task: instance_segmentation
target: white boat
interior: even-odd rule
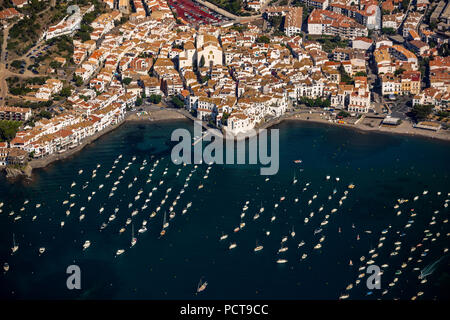
[[[83,250],[85,250],[90,247],[91,243],[89,240],[86,240],[84,244],[83,245]]]
[[[45,252],[46,248],[45,247],[41,247],[40,249],[39,247],[39,253],[42,254]]]
[[[294,239],[295,235],[294,227],[293,225],[291,233],[291,237],[293,237]]]
[[[38,203],[37,205],[36,203],[36,208],[42,207],[40,206],[42,205]]]
[[[12,250],[12,254],[14,254],[19,249],[19,245],[15,242],[15,235],[13,232],[13,245],[11,249]]]
[[[124,249],[120,249],[116,251],[116,256],[118,256],[124,253],[126,251]]]
[[[280,253],[284,252],[288,250],[288,247],[283,247],[279,249],[278,252],[279,253]]]
[[[3,266],[4,271],[7,272],[8,272],[10,268],[9,264],[5,262]]]
[[[261,251],[263,248],[263,246],[261,245],[257,245],[254,249],[255,252]]]
[[[228,238],[228,235],[226,234],[222,234],[220,238],[220,241],[224,240]]]
[[[144,226],[142,226],[138,231],[139,233],[143,233],[147,231],[147,228]]]
[[[60,227],[62,227],[66,224],[64,223],[66,222],[62,221],[61,220]]]
[[[296,176],[294,171],[294,175],[292,184],[296,184],[297,182]]]
[[[236,243],[232,243],[231,245],[230,243],[229,250],[236,248],[237,244]]]
[[[195,293],[198,293],[204,291],[206,288],[208,283],[206,281],[202,283],[202,282],[201,278],[197,287],[197,292]]]
[[[328,174],[326,177],[326,180],[329,180],[330,178],[330,176]]]
[[[75,186],[76,184],[74,181],[71,185],[71,188]]]
[[[165,229],[169,226],[169,222],[166,221],[166,213],[165,211],[163,222],[163,229]]]
[[[302,260],[306,259],[307,255],[305,252],[302,256]]]
[[[322,246],[320,243],[318,244],[313,248],[316,249],[320,249]]]
[[[276,220],[276,216],[272,216],[271,218],[271,222],[275,221]]]
[[[85,214],[81,214],[79,218],[79,221],[81,221],[85,218]]]
[[[298,245],[298,247],[300,247],[304,245],[306,243],[302,240]]]
[[[132,224],[132,230],[131,243],[131,247],[132,247],[136,244],[137,240],[137,239],[134,235],[134,224]]]
[[[288,262],[288,260],[286,259],[278,259],[277,262],[279,264],[283,264]]]
[[[116,217],[113,213],[109,218],[109,222],[113,221]]]

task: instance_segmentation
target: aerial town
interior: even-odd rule
[[[225,5],[221,1],[185,0],[82,0],[66,1],[11,0],[2,2],[0,9],[1,32],[0,103],[0,165],[19,165],[28,159],[37,159],[65,152],[83,143],[85,139],[120,124],[129,113],[143,111],[146,107],[177,108],[209,125],[234,134],[241,134],[287,116],[302,115],[336,123],[394,128],[403,125],[430,132],[447,131],[450,102],[450,3],[443,0],[287,0],[233,1]]]

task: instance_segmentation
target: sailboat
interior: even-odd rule
[[[220,240],[224,240],[229,236],[226,234],[222,233],[222,237],[221,235]]]
[[[169,225],[167,221],[166,223],[166,212],[164,215],[163,226],[163,228],[160,233],[160,237],[161,236],[165,235],[166,231],[165,228]]]
[[[263,248],[263,246],[262,245],[258,245],[258,241],[256,241],[256,247],[254,249],[255,252],[261,251]]]
[[[291,233],[291,237],[295,237],[295,234],[294,227],[293,225]]]
[[[291,183],[296,184],[297,183],[296,174],[295,176],[295,172],[294,170],[294,175],[293,182]]]
[[[137,240],[137,239],[134,235],[134,224],[132,224],[132,234],[131,243],[131,247],[132,247],[136,244]]]
[[[208,282],[207,284],[207,281],[206,281],[202,283],[202,281],[200,278],[199,285],[198,283],[196,294],[205,290],[207,286]]]
[[[13,247],[10,249],[12,250],[12,254],[14,254],[19,248],[18,244],[16,244],[15,239],[15,235],[13,232]]]
[[[163,223],[163,227],[164,229],[168,227],[169,226],[169,222],[166,221],[166,213],[165,211]]]

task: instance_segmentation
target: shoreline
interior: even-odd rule
[[[61,160],[64,160],[73,156],[82,150],[88,145],[94,142],[103,136],[117,129],[126,123],[149,122],[147,123],[162,122],[166,122],[176,120],[182,120],[187,118],[176,111],[164,109],[162,110],[151,111],[149,116],[144,117],[138,116],[136,112],[127,114],[121,122],[115,125],[109,127],[85,139],[76,147],[61,154],[53,154],[44,158],[32,160],[28,162],[32,169],[39,169],[44,168],[51,164]]]
[[[347,128],[366,133],[379,133],[399,135],[411,137],[419,137],[428,138],[433,140],[450,141],[450,133],[445,131],[435,132],[417,128],[413,128],[409,122],[404,122],[400,125],[396,127],[387,127],[377,126],[371,127],[367,125],[331,122],[322,118],[320,114],[316,113],[298,113],[271,120],[265,123],[260,127],[254,129],[257,131],[261,129],[267,129],[277,125],[285,121],[294,121],[314,123]],[[164,108],[164,109],[151,110],[142,115],[142,111],[126,114],[124,119],[120,123],[105,129],[85,139],[80,145],[61,154],[54,154],[44,158],[31,160],[29,164],[32,169],[38,169],[47,167],[49,165],[58,161],[68,159],[104,135],[109,133],[120,127],[126,123],[143,123],[170,122],[176,120],[188,120],[195,121],[192,117],[187,116],[182,110]],[[238,136],[234,136],[234,140],[240,140]],[[207,128],[205,124],[202,121],[203,127]],[[225,139],[227,135],[223,135]]]
[[[397,135],[420,138],[427,138],[429,139],[450,142],[450,132],[444,130],[436,132],[434,131],[416,128],[412,127],[411,123],[406,121],[396,127],[376,126],[372,127],[367,125],[361,124],[338,123],[329,121],[320,117],[318,114],[297,114],[281,119],[270,125],[268,127],[278,124],[285,120],[294,121],[316,123],[339,127],[342,127],[355,130],[366,133],[376,133]]]

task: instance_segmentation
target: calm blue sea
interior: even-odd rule
[[[285,122],[276,127],[280,130],[280,171],[268,180],[259,174],[260,165],[174,165],[170,159],[170,135],[175,128],[193,129],[190,121],[175,121],[166,123],[128,124],[99,139],[71,158],[34,171],[33,182],[0,180],[0,202],[4,202],[0,218],[0,297],[11,299],[336,299],[348,293],[348,299],[449,299],[450,283],[448,251],[449,241],[448,207],[450,147],[448,143],[429,139],[362,132],[325,125],[299,122]],[[381,289],[367,289],[365,269],[369,260],[382,269]],[[66,268],[75,264],[81,268],[81,290],[68,290]],[[422,270],[440,259],[423,282],[418,276]],[[199,279],[208,282],[206,290],[195,296]],[[165,211],[169,225],[164,236],[160,237]],[[133,225],[137,244],[130,249]],[[19,248],[12,256],[13,233]],[[147,223],[145,233],[138,233],[145,219]],[[410,200],[394,208],[400,198]],[[260,252],[253,252],[256,244],[264,246]],[[83,251],[85,240],[91,241],[91,246]],[[122,255],[115,257],[117,249],[126,249]],[[246,224],[240,231],[234,232],[241,222]],[[3,272],[4,262],[9,264],[9,272]],[[176,215],[169,220],[170,206]],[[221,234],[227,234],[229,238],[219,241]],[[236,248],[229,250],[230,243],[236,243]],[[276,263],[278,259],[288,260],[283,264]],[[115,213],[116,218],[108,223],[110,216]],[[154,218],[149,215],[159,207]],[[38,254],[41,247],[46,249],[42,255]],[[280,247],[287,247],[287,251],[279,252]],[[117,180],[116,190],[109,196]],[[265,210],[256,218],[262,206]],[[103,222],[108,225],[100,232]],[[352,182],[356,188],[347,188]],[[248,210],[243,209],[248,200]]]

